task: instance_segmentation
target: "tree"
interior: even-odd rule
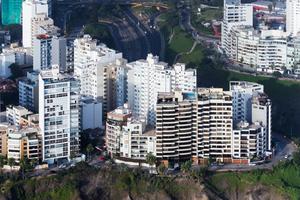
[[[8,160],[8,164],[10,167],[12,171],[12,168],[15,164],[16,163],[14,158],[9,158]]]
[[[275,78],[279,78],[283,76],[282,75],[280,72],[276,71],[274,73],[273,71],[273,75]]]
[[[91,155],[91,153],[94,149],[93,145],[92,144],[88,144],[86,148],[86,151],[87,153],[89,159]]]
[[[162,173],[163,175],[166,169],[165,165],[162,163],[158,166],[158,173],[162,175]]]
[[[294,164],[298,165],[299,167],[300,165],[300,150],[296,151],[298,152],[294,152],[293,156],[293,160]]]
[[[151,166],[155,165],[157,160],[155,156],[151,153],[148,153],[146,156],[146,162]]]
[[[181,170],[185,173],[190,172],[190,171],[192,167],[192,161],[191,160],[184,162],[181,166]]]
[[[20,164],[20,168],[22,175],[23,180],[25,176],[25,172],[28,170],[29,166],[28,167],[29,163],[29,162],[26,156],[24,159],[23,157],[20,161],[19,166]]]
[[[5,162],[5,157],[1,155],[0,156],[0,167],[2,168],[4,166]]]
[[[30,162],[31,167],[33,168],[38,164],[38,160],[36,159],[31,159]]]

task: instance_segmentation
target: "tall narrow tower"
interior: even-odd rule
[[[291,34],[294,35],[296,35],[299,31],[300,33],[300,0],[287,0],[286,3],[286,31]]]
[[[4,25],[17,24],[21,24],[21,20],[22,4],[22,0],[2,0],[1,10],[2,18],[2,24]]]

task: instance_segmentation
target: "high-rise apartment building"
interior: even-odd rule
[[[266,148],[264,149],[270,153],[272,150],[271,142],[272,136],[272,124],[271,117],[272,105],[271,101],[265,93],[258,93],[253,96],[252,101],[252,122],[254,123],[258,123],[266,129],[264,137],[262,138],[264,142]]]
[[[298,70],[300,69],[300,37],[293,37],[295,38],[289,37],[287,42],[287,46],[286,50],[287,52],[286,65],[287,69],[291,69]]]
[[[185,69],[185,64],[175,64],[174,67],[168,67],[168,64],[163,62],[159,62],[159,57],[149,54],[146,60],[140,60],[133,62],[127,64],[128,69],[127,78],[127,93],[128,103],[131,110],[132,108],[133,115],[138,118],[146,119],[147,123],[154,125],[156,120],[155,117],[155,110],[157,98],[159,92],[170,92],[176,89],[185,92],[194,92],[196,89],[196,70],[190,69]]]
[[[43,35],[38,35],[34,38],[33,53],[33,69],[36,71],[44,70],[46,69],[50,69],[53,65],[57,65],[60,67],[60,71],[65,71],[66,67],[66,40],[64,37],[60,37],[41,34]]]
[[[115,82],[116,78],[116,68],[122,66],[125,62],[122,58],[122,53],[119,53],[114,50],[110,49],[104,44],[97,44],[97,41],[92,39],[89,35],[84,35],[84,37],[74,40],[74,75],[81,83],[80,94],[85,96],[89,96],[102,101],[103,105],[103,112],[105,113],[115,108],[115,96],[116,86]]]
[[[231,93],[218,88],[213,89],[203,88],[199,88],[197,93],[182,93],[178,92],[172,93],[159,93],[156,114],[157,115],[156,122],[156,156],[164,161],[193,159],[197,163],[201,163],[206,162],[209,158],[223,162],[231,162],[232,156],[232,100]]]
[[[22,31],[23,35],[22,36],[23,42],[23,46],[27,48],[31,48],[33,43],[33,39],[32,36],[34,35],[33,32],[33,28],[32,23],[33,25],[33,19],[39,14],[45,14],[47,18],[48,14],[48,6],[47,2],[35,0],[25,0],[22,4]]]
[[[252,118],[252,98],[255,94],[264,92],[264,87],[263,85],[251,82],[241,81],[231,81],[229,85],[229,89],[232,93],[233,114],[233,119],[234,123],[238,123],[241,121],[245,121],[250,122],[252,121],[251,116]]]
[[[290,34],[294,36],[296,36],[300,31],[300,20],[299,22],[300,16],[300,0],[287,0],[286,3],[286,31]]]
[[[191,158],[193,150],[193,139],[197,134],[197,118],[196,93],[184,93],[177,91],[170,93],[159,93],[157,101],[156,110],[156,157],[163,160],[186,160]]]
[[[18,128],[20,128],[22,125],[22,118],[27,116],[33,114],[32,112],[25,108],[21,106],[8,106],[6,109],[6,118],[8,123],[17,127]]]
[[[242,4],[240,0],[224,0],[224,12],[222,26],[222,32],[221,45],[224,51],[229,55],[231,54],[231,50],[230,46],[231,42],[230,32],[232,27],[235,26],[242,25],[249,26],[253,26],[253,9],[252,5],[248,4]]]
[[[1,13],[2,25],[19,24],[21,24],[22,3],[22,0],[2,0],[1,3]]]
[[[194,141],[193,158],[195,161],[202,162],[202,160],[213,159],[222,162],[230,162],[232,157],[232,132],[233,128],[232,117],[232,97],[231,92],[225,91],[221,88],[199,88],[197,96],[197,133],[194,137]]]
[[[74,156],[78,155],[79,151],[80,135],[79,137],[80,125],[80,98],[79,94],[80,86],[80,82],[68,74],[60,73],[57,65],[50,70],[41,71],[39,77],[39,126],[41,130],[43,145],[43,160],[49,163],[52,163],[61,159],[69,159]]]

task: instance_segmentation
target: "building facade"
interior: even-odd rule
[[[251,116],[252,118],[252,98],[255,94],[264,92],[264,87],[263,85],[251,82],[241,81],[231,81],[229,85],[229,89],[232,93],[233,114],[233,122],[236,124],[240,122],[241,121],[246,121],[250,122],[252,121]]]
[[[122,127],[126,125],[129,118],[133,116],[127,105],[126,104],[122,107],[120,107],[112,111],[107,114],[106,127],[106,144],[108,153],[113,157],[115,156],[119,156],[120,154],[120,137],[122,133]]]
[[[33,52],[33,69],[36,71],[44,70],[46,69],[50,69],[53,65],[57,65],[60,67],[60,71],[65,71],[66,67],[66,55],[67,51],[66,46],[66,39],[62,37],[53,36],[49,35],[43,35],[45,34],[41,35],[37,35],[34,39]]]
[[[27,73],[27,77],[23,78],[20,80],[19,81],[19,105],[24,107],[34,112],[38,112],[38,73],[36,72],[29,72],[31,73]]]
[[[122,57],[122,53],[118,53],[114,50],[110,49],[104,44],[97,44],[97,41],[92,39],[89,35],[84,35],[83,38],[76,39],[74,42],[74,75],[81,83],[80,93],[85,96],[89,96],[102,101],[103,105],[103,110],[104,114],[109,111],[115,108],[115,103],[116,99],[115,94],[115,88],[116,70],[118,66],[122,65],[123,61]]]
[[[22,3],[22,0],[2,0],[1,3],[1,11],[2,25],[21,24]]]
[[[31,0],[27,0],[22,2],[22,32],[23,46],[26,48],[31,48],[33,43],[32,36],[33,36],[32,31],[33,28],[32,23],[33,18],[38,14],[44,13],[45,14],[48,16],[48,4],[42,1]]]
[[[231,50],[230,45],[231,41],[230,32],[232,27],[235,26],[242,25],[249,26],[253,26],[253,9],[252,5],[248,4],[242,4],[240,0],[224,0],[224,12],[221,33],[222,34],[221,41],[221,46],[225,53],[229,55],[231,54]]]
[[[287,0],[286,3],[286,31],[290,34],[295,36],[296,35],[300,32],[300,20],[299,22],[300,16],[300,1],[298,0]]]
[[[53,70],[46,70],[41,72],[39,76],[39,126],[41,130],[43,145],[43,161],[50,163],[63,159],[70,159],[70,158],[78,155],[79,151],[80,135],[79,137],[80,127],[80,98],[79,94],[80,86],[78,81],[68,74],[60,73],[58,66],[51,69]]]
[[[146,119],[147,124],[154,125],[156,120],[155,111],[156,104],[157,98],[159,92],[170,92],[175,90],[180,90],[184,92],[192,92],[196,91],[196,70],[190,69],[186,69],[184,64],[176,64],[172,67],[169,67],[167,63],[159,62],[159,57],[149,54],[146,60],[140,60],[127,64],[128,69],[127,78],[127,92],[128,102],[129,106],[133,113],[134,117],[144,119]]]
[[[167,93],[159,93],[157,101],[156,112],[156,157],[163,160],[173,161],[184,160],[190,159],[192,155],[193,149],[193,138],[196,134],[197,128],[197,115],[196,96],[194,93],[184,94],[178,91],[179,92]]]

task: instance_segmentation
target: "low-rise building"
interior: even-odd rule
[[[108,153],[113,157],[116,155],[118,156],[120,153],[120,136],[122,133],[122,127],[126,125],[127,124],[127,120],[132,116],[131,111],[129,110],[127,105],[126,104],[122,107],[120,107],[112,111],[107,114],[106,127],[106,144]]]
[[[17,163],[20,162],[21,159],[26,157],[30,160],[34,159],[37,160],[41,159],[42,155],[42,142],[40,133],[39,128],[29,127],[25,127],[27,128],[19,129],[21,130],[15,129],[10,131],[7,136],[7,158],[14,158]]]
[[[232,141],[233,153],[233,158],[239,159],[243,159],[249,162],[250,159],[257,158],[262,158],[267,155],[265,155],[265,150],[266,148],[264,140],[266,132],[266,129],[258,123],[250,124],[246,122],[241,121],[241,122],[237,124],[233,131],[233,137],[232,135],[233,143]]]
[[[22,125],[22,118],[25,116],[33,114],[32,112],[25,108],[21,106],[9,106],[6,108],[6,112],[7,122],[12,125],[16,125],[15,126],[20,128]]]
[[[103,128],[103,124],[102,123],[103,120],[102,115],[103,117],[102,108],[102,102],[93,98],[89,97],[81,97],[81,129],[83,130],[90,129]]]
[[[147,154],[151,153],[156,156],[156,136],[155,131],[156,130],[151,127],[147,127],[145,121],[129,118],[126,125],[122,127],[122,132],[120,136],[120,157],[123,158],[127,158],[129,159],[145,161],[146,159]]]
[[[24,107],[32,111],[37,112],[38,110],[38,73],[36,72],[29,72],[31,73],[27,73],[27,77],[23,78],[19,80],[19,105]]]

